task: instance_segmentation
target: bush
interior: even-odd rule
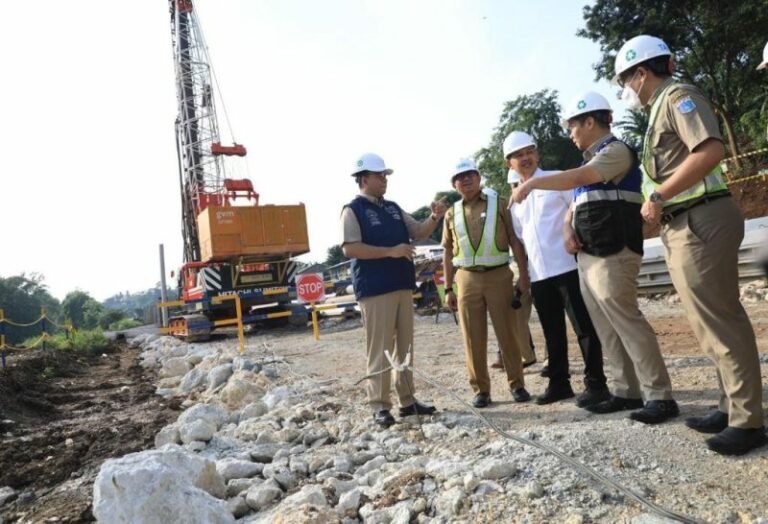
[[[128,318],[124,318],[110,324],[108,328],[111,331],[118,331],[125,330],[143,325],[142,322],[132,319]]]
[[[111,343],[99,328],[94,330],[77,330],[69,336],[65,333],[58,333],[50,337],[46,343],[49,348],[57,350],[71,351],[84,354],[93,354],[111,351]],[[39,340],[39,337],[31,337],[23,342],[23,347],[30,347]],[[43,347],[41,343],[35,347]]]

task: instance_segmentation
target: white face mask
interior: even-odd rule
[[[643,105],[637,92],[629,86],[627,81],[621,93],[621,99],[626,105],[628,109],[633,110],[639,110],[643,108]],[[644,82],[644,78],[640,86],[640,90],[642,89]]]

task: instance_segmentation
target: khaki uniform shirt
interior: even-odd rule
[[[342,232],[341,230],[342,245],[351,243],[362,242],[362,235],[360,226],[354,211],[348,207],[344,207],[341,217]],[[415,238],[415,233],[420,223],[409,214],[403,211],[403,220],[406,226],[410,238]],[[360,194],[371,202],[381,206],[381,199],[377,199],[368,195]]]
[[[596,152],[599,146],[614,135],[610,132],[605,135],[596,141],[583,153],[583,157],[587,163],[586,165],[596,170],[601,176],[606,183],[610,182],[617,183],[628,173],[632,166],[634,159],[634,155],[626,145],[619,141],[615,141],[607,145],[598,153]]]
[[[648,173],[655,181],[660,182],[671,176],[696,147],[711,138],[722,141],[718,121],[708,100],[697,87],[685,84],[676,84],[671,87],[662,101],[653,126],[649,144],[652,148],[653,162],[649,162],[651,171]],[[658,87],[648,104],[649,109],[668,84],[676,83],[671,77]]]
[[[470,241],[473,248],[477,248],[480,242],[486,218],[485,213],[487,206],[487,195],[481,191],[478,197],[468,202],[463,200],[465,221]],[[498,202],[495,240],[497,248],[503,252],[508,252],[515,236],[508,207],[508,203],[506,199],[500,197]],[[442,245],[448,253],[452,253],[454,257],[458,255],[459,243],[455,228],[454,213],[454,208],[452,205],[447,211],[445,217],[442,240]]]

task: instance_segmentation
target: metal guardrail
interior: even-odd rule
[[[768,253],[766,246],[768,242],[768,217],[757,219],[745,221],[745,236],[739,250],[739,281],[747,281],[762,278],[764,274],[758,263],[761,257]],[[644,247],[644,255],[638,278],[638,286],[640,294],[649,294],[666,292],[672,290],[673,286],[664,257],[664,248],[659,238],[645,240]]]

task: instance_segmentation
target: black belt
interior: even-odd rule
[[[686,212],[695,207],[724,197],[731,196],[730,192],[726,192],[728,191],[704,196],[690,202],[686,202],[677,206],[673,206],[670,210],[662,212],[661,222],[662,226],[668,224],[676,217]]]
[[[482,266],[462,267],[458,268],[471,272],[486,272],[500,268],[504,267],[508,267],[508,264],[500,264],[502,265],[490,266]]]

